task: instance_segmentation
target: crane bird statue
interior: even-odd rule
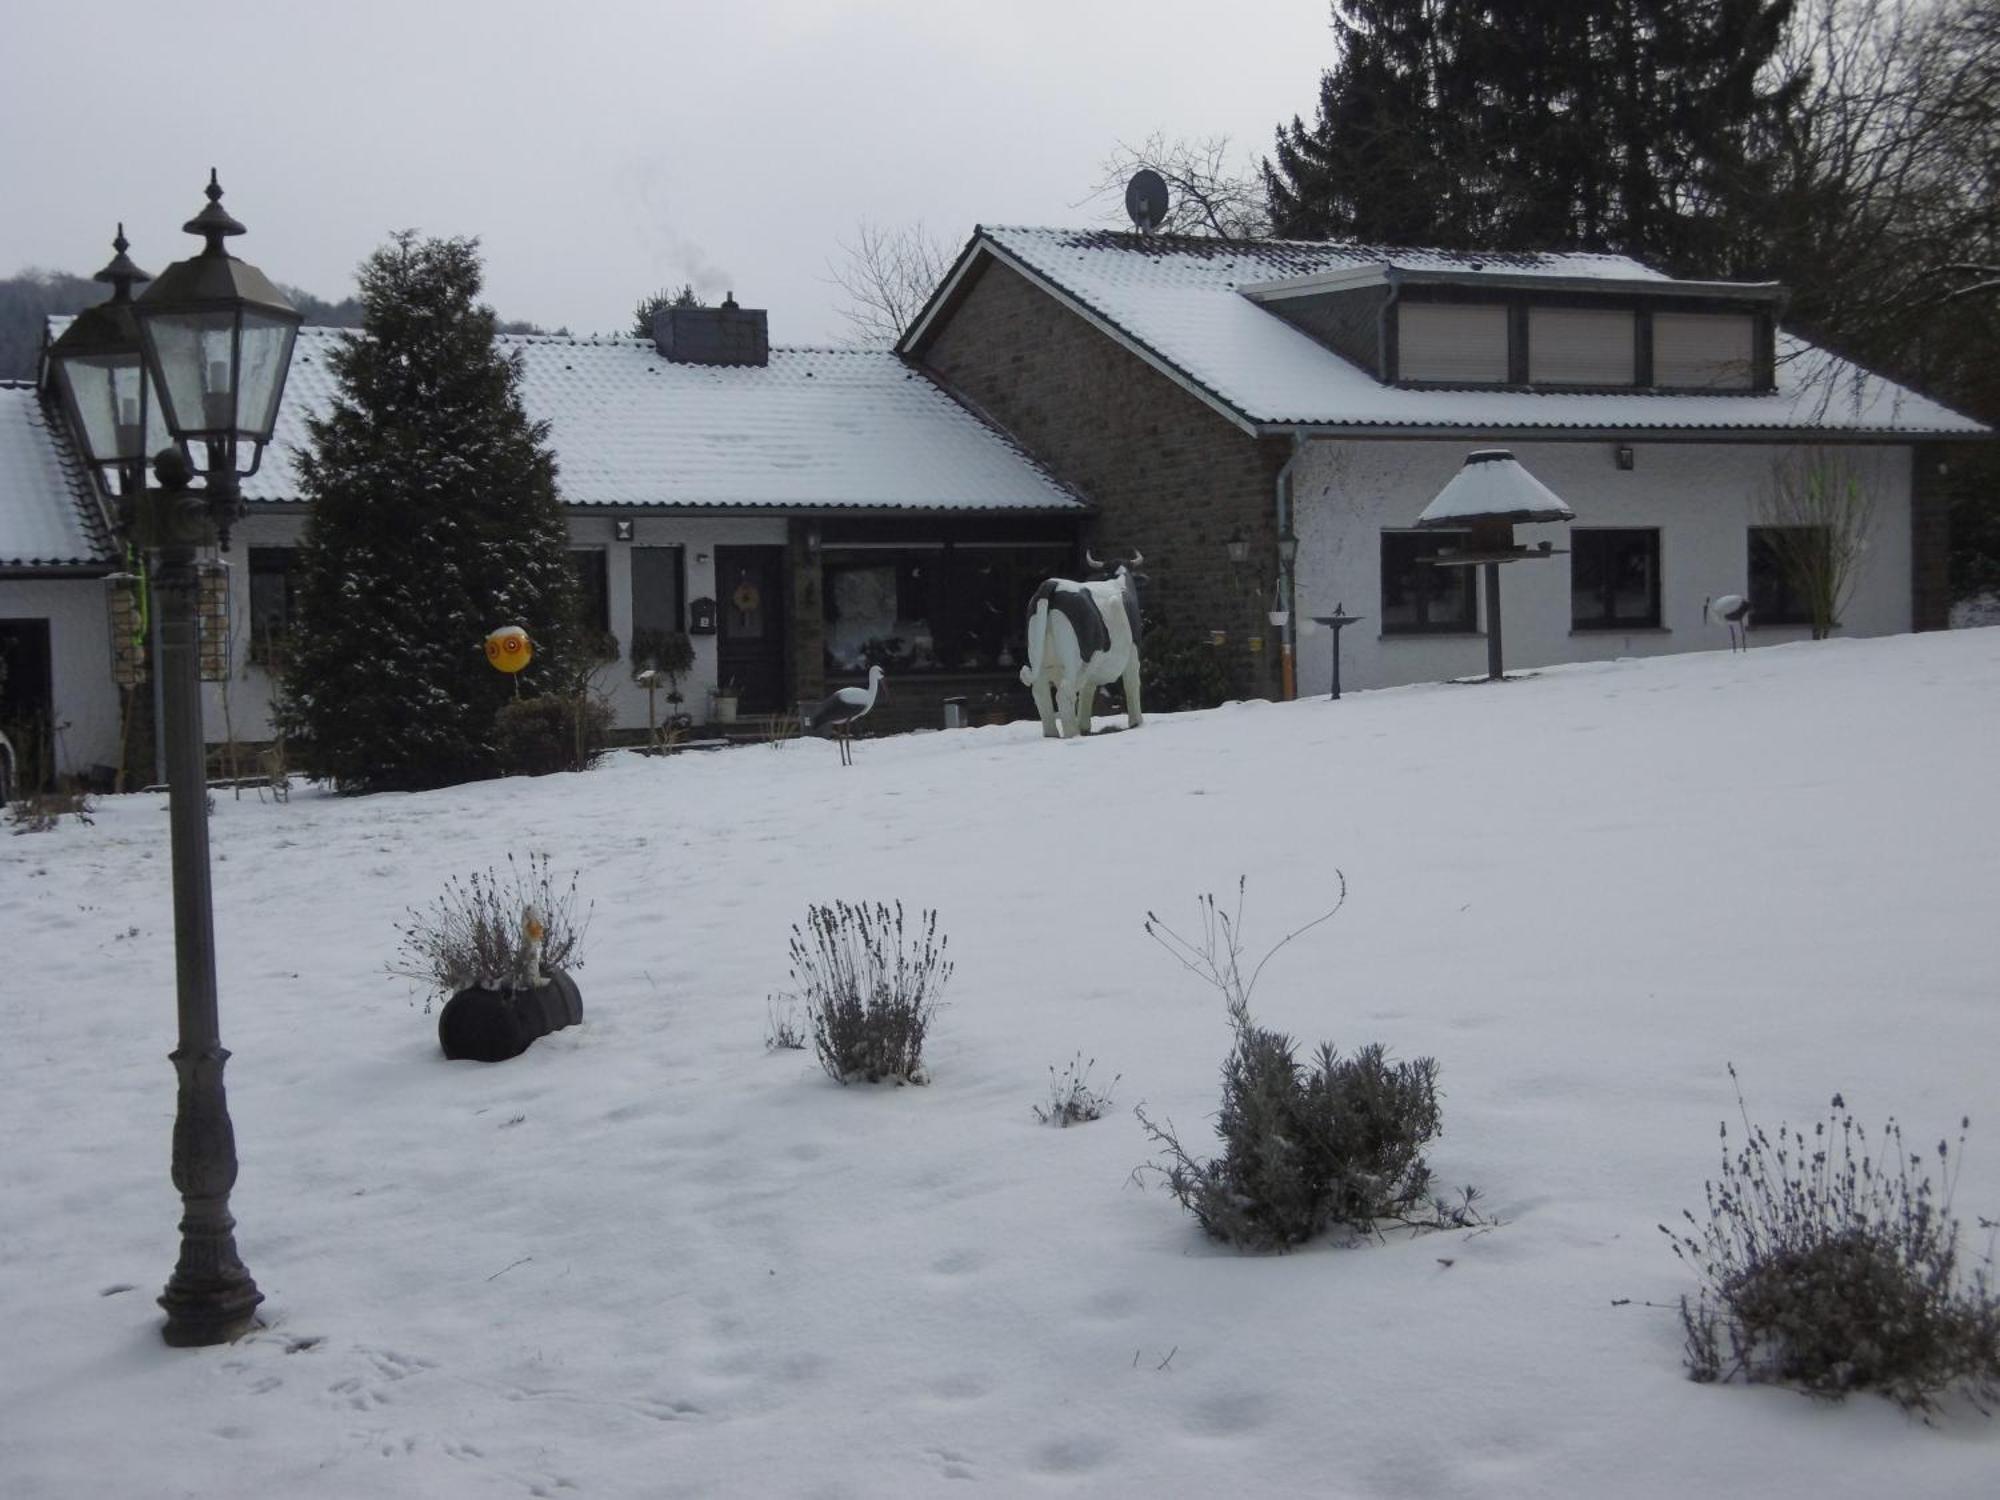
[[[851,737],[853,725],[874,707],[884,673],[880,665],[870,667],[866,688],[848,687],[838,690],[819,703],[809,714],[809,727],[815,730],[825,729],[840,743],[841,765],[852,765]]]
[[[1706,599],[1704,603],[1704,617],[1723,620],[1729,628],[1732,650],[1747,650],[1747,634],[1753,615],[1753,605],[1746,595],[1731,593]]]

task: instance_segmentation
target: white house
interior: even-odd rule
[[[1474,449],[1505,447],[1576,512],[1574,525],[1521,528],[1521,539],[1564,554],[1511,571],[1501,602],[1507,661],[1518,666],[1723,646],[1726,633],[1701,617],[1705,597],[1747,591],[1758,604],[1753,642],[1796,639],[1808,629],[1774,561],[1761,507],[1776,465],[1811,447],[1837,452],[1873,489],[1876,522],[1841,628],[1857,635],[1942,626],[1946,608],[1943,503],[1926,489],[1943,459],[1934,444],[1989,436],[1983,425],[1783,333],[1779,286],[1673,280],[1625,257],[1590,254],[1469,254],[1285,241],[1242,242],[1094,231],[981,227],[898,349],[989,415],[1096,507],[1095,529],[1107,546],[1144,548],[1159,612],[1220,641],[1245,691],[1276,691],[1288,627],[1270,623],[1275,606],[1303,625],[1340,607],[1365,619],[1343,637],[1345,685],[1388,685],[1474,673],[1485,660],[1477,570],[1427,566],[1452,537],[1414,528],[1418,516]],[[1298,690],[1323,692],[1332,673],[1328,634],[1296,638]],[[1296,537],[1296,567],[1287,592],[1278,539]]]
[[[115,554],[93,482],[62,429],[30,384],[0,381],[0,728],[22,758],[24,773],[52,769],[55,775],[71,775],[116,762],[121,719],[119,691],[114,684],[109,610],[104,578],[116,570]]]
[[[725,306],[664,312],[656,339],[500,335],[499,345],[522,360],[521,398],[530,419],[547,421],[590,627],[608,643],[599,683],[626,729],[645,726],[650,706],[624,658],[636,630],[688,631],[697,661],[682,690],[698,720],[715,685],[733,684],[744,712],[779,713],[823,692],[829,679],[863,677],[871,652],[892,652],[899,683],[881,721],[935,723],[942,695],[1016,692],[1022,622],[1015,606],[1045,574],[1069,568],[1088,508],[994,427],[889,352],[769,347],[764,311]],[[310,326],[300,330],[273,440],[257,473],[243,480],[246,515],[233,529],[226,563],[229,670],[207,685],[204,721],[209,742],[268,740],[277,681],[272,660],[291,625],[291,561],[307,519],[293,461],[314,414],[330,411],[338,390],[329,355],[351,331]],[[117,761],[116,694],[109,689],[105,591],[99,584],[64,605],[79,632],[94,619],[94,644],[57,662],[70,701],[114,706],[72,718],[71,767]],[[86,485],[25,390],[8,393],[38,434],[37,465]]]

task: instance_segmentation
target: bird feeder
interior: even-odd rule
[[[1331,701],[1338,701],[1341,695],[1341,671],[1340,632],[1346,626],[1357,622],[1364,617],[1346,615],[1344,604],[1337,604],[1334,615],[1312,617],[1316,624],[1329,628],[1333,635]]]
[[[1484,568],[1487,622],[1488,680],[1497,681],[1504,677],[1499,574],[1500,564],[1560,556],[1548,541],[1532,548],[1514,543],[1514,524],[1574,520],[1574,512],[1556,495],[1527,472],[1508,450],[1480,450],[1469,454],[1463,467],[1426,507],[1415,524],[1420,529],[1449,528],[1471,532],[1466,547],[1422,560],[1427,566]]]

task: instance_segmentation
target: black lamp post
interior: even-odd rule
[[[171,829],[178,1009],[178,1105],[172,1145],[172,1178],[183,1199],[180,1258],[160,1300],[168,1315],[162,1334],[171,1346],[224,1343],[247,1328],[262,1297],[236,1251],[228,1199],[239,1170],[222,1075],[229,1053],[220,1045],[208,846],[206,773],[197,634],[197,553],[226,539],[240,505],[239,477],[254,473],[273,427],[301,316],[260,272],[225,253],[222,240],[245,231],[219,204],[222,192],[212,172],[207,207],[183,228],[206,241],[202,253],[169,267],[137,301],[130,301],[128,276],[102,311],[120,326],[135,321],[142,365],[93,343],[106,320],[76,320],[49,352],[89,461],[132,479],[123,507],[132,538],[151,560],[158,600],[161,681]],[[137,459],[156,436],[145,420],[154,392],[171,442],[153,458],[159,488],[143,489]],[[200,490],[189,487],[197,471],[206,479]]]

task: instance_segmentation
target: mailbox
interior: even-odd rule
[[[717,625],[716,601],[712,598],[704,597],[691,601],[689,607],[689,635],[712,635],[716,633]]]

